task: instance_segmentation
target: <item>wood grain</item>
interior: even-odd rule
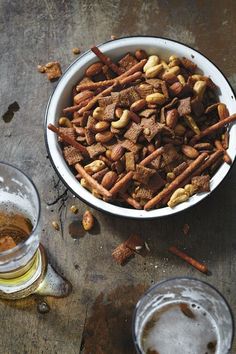
[[[193,208],[170,218],[141,222],[122,219],[94,211],[98,224],[95,232],[76,239],[71,238],[68,230],[71,223],[80,220],[86,205],[69,194],[49,208],[47,204],[65,191],[65,187],[59,182],[47,156],[44,142],[43,117],[47,101],[56,83],[50,83],[43,74],[37,72],[37,65],[53,60],[59,60],[63,70],[77,57],[72,53],[72,47],[78,47],[83,51],[94,45],[110,39],[111,34],[118,36],[138,34],[157,35],[177,39],[200,50],[212,60],[231,78],[235,77],[235,59],[236,42],[231,39],[236,27],[233,15],[236,10],[236,5],[233,1],[225,2],[206,2],[182,0],[170,2],[144,1],[139,0],[95,1],[72,0],[68,1],[44,0],[31,1],[1,0],[0,5],[0,47],[1,51],[0,112],[2,117],[10,104],[17,101],[20,109],[8,124],[0,118],[1,141],[0,159],[15,164],[32,177],[39,190],[42,204],[42,242],[47,248],[51,263],[73,283],[73,291],[69,298],[59,299],[46,298],[52,310],[44,316],[36,312],[37,299],[31,298],[15,302],[0,302],[0,353],[8,354],[51,353],[65,354],[84,353],[124,353],[133,351],[130,331],[117,330],[115,316],[130,326],[132,312],[137,299],[150,285],[165,278],[186,275],[207,281],[218,288],[227,299],[234,313],[236,312],[236,240],[235,202],[236,198],[236,171],[234,165],[228,176],[212,196]],[[111,256],[112,250],[132,233],[139,233],[149,246],[151,251],[145,258],[137,255],[124,267],[115,264]],[[173,244],[184,249],[197,259],[205,261],[212,273],[209,278],[168,253],[168,247]],[[51,227],[51,222],[59,219],[60,213],[63,225],[63,235]],[[75,217],[69,209],[73,203],[79,207],[79,214]],[[104,330],[102,339],[99,328],[95,329],[93,323],[96,319]],[[185,236],[182,230],[186,222],[190,227],[189,235]],[[236,352],[235,344],[232,353]]]

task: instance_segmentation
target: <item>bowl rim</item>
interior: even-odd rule
[[[231,165],[228,170],[220,180],[213,190],[209,192],[205,193],[205,195],[192,203],[185,208],[177,209],[165,215],[150,215],[148,210],[145,213],[145,215],[133,215],[116,213],[109,211],[109,208],[105,208],[95,205],[87,199],[83,197],[74,191],[72,187],[67,183],[65,179],[58,170],[55,164],[52,156],[50,151],[47,134],[47,125],[48,113],[49,107],[58,85],[63,80],[66,73],[70,70],[72,66],[76,63],[82,58],[91,52],[90,48],[83,53],[78,56],[66,69],[61,76],[49,97],[45,110],[44,117],[44,139],[47,152],[50,161],[53,167],[59,178],[71,193],[82,201],[86,204],[95,209],[109,214],[115,216],[131,219],[150,219],[161,218],[171,216],[184,211],[196,205],[204,200],[211,194],[216,190],[226,177],[233,166],[235,159],[235,155]],[[176,40],[165,37],[160,36],[146,35],[134,35],[130,36],[125,36],[117,38],[113,40],[112,39],[99,43],[96,47],[101,47],[109,43],[114,42],[121,41],[125,39],[134,39],[141,38],[160,39],[168,42],[172,42],[188,48],[197,53],[209,62],[218,70],[225,80],[229,87],[231,92],[231,98],[236,102],[236,95],[231,84],[220,68],[210,59],[198,50],[189,45]],[[128,208],[114,205],[115,207],[126,210],[135,210],[132,208],[130,209]],[[111,203],[105,202],[108,206]],[[136,210],[137,214],[141,210]]]

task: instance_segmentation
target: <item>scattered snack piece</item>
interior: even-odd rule
[[[118,38],[117,36],[113,35],[111,35],[111,40],[114,40]]]
[[[126,247],[127,247],[135,252],[140,251],[144,246],[144,242],[139,235],[134,234],[130,236],[125,242]]]
[[[38,71],[42,73],[46,73],[47,75],[48,80],[55,80],[61,77],[62,73],[60,63],[56,61],[54,62],[50,62],[45,65],[38,65]]]
[[[45,73],[46,69],[45,66],[41,65],[38,65],[37,68],[40,73]]]
[[[115,249],[112,253],[113,258],[115,259],[118,264],[122,265],[128,261],[131,257],[135,255],[135,252],[126,246],[126,242],[122,243],[117,247]]]
[[[0,252],[3,252],[10,249],[14,248],[16,245],[16,244],[12,237],[10,236],[5,236],[0,239]]]
[[[184,252],[179,250],[177,247],[173,246],[172,245],[169,249],[169,252],[177,256],[186,262],[191,265],[198,270],[206,274],[208,273],[208,269],[207,266],[201,263],[188,255]]]
[[[94,225],[94,218],[92,214],[89,210],[86,210],[84,214],[83,213],[82,223],[83,227],[86,231],[90,231],[93,227]]]
[[[190,229],[190,228],[189,224],[184,224],[183,228],[183,232],[186,237],[189,233]]]
[[[70,210],[72,213],[77,214],[78,212],[78,207],[77,207],[74,205],[73,204],[70,208]]]
[[[55,221],[53,221],[52,224],[53,228],[58,231],[60,230],[59,224]]]
[[[81,51],[78,47],[74,47],[72,50],[73,54],[78,55],[82,52]]]

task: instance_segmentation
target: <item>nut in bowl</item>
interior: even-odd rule
[[[203,55],[191,48],[180,43],[162,38],[138,36],[118,39],[103,44],[83,54],[64,73],[49,101],[46,112],[45,127],[46,144],[53,165],[62,180],[75,195],[94,207],[121,216],[139,218],[151,218],[169,215],[178,212],[196,204],[216,188],[226,175],[235,156],[236,127],[232,124],[236,119],[236,103],[234,94],[227,80],[218,68]]]

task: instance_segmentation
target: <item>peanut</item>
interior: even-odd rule
[[[186,128],[181,124],[177,124],[175,128],[174,129],[175,134],[178,136],[183,136],[185,134],[186,130]]]
[[[160,63],[161,65],[162,63],[162,65],[165,70],[170,68],[168,66],[168,65],[165,60],[161,60]]]
[[[198,157],[199,153],[196,149],[191,146],[187,145],[182,145],[181,151],[182,149],[183,154],[191,159],[196,159],[194,158]]]
[[[111,156],[112,150],[108,150],[110,149],[106,150],[105,154],[108,159],[111,160]]]
[[[112,127],[118,129],[120,129],[126,127],[129,122],[130,119],[129,112],[128,110],[124,110],[121,117],[120,118],[120,119],[116,121],[111,123]]]
[[[180,83],[184,86],[186,83],[185,79],[183,75],[177,75],[177,77]]]
[[[82,223],[83,227],[86,231],[90,231],[93,227],[94,225],[94,218],[92,214],[89,210],[86,210],[84,214],[83,213]]]
[[[177,66],[174,66],[170,68],[167,69],[167,72],[172,74],[177,75],[180,73],[180,67],[176,65]]]
[[[152,56],[149,56],[148,60],[144,66],[143,69],[144,72],[146,73],[147,70],[152,67],[158,64],[159,62],[159,57],[155,55],[150,55]]]
[[[130,108],[132,110],[130,111],[137,112],[141,110],[146,106],[146,102],[145,99],[141,99],[137,101],[136,101],[132,104]]]
[[[115,109],[115,117],[119,119],[122,115],[123,113],[123,109],[119,107]]]
[[[62,126],[70,128],[74,126],[72,124],[71,122],[68,118],[64,117],[61,117],[59,120],[59,125]]]
[[[104,161],[99,160],[95,160],[89,164],[84,166],[85,171],[89,174],[92,174],[97,172],[101,170],[106,166],[104,162]]]
[[[193,87],[193,90],[196,96],[201,100],[203,99],[203,96],[205,92],[206,86],[206,82],[204,81],[198,80],[200,81],[196,81]]]
[[[160,105],[164,103],[165,103],[166,99],[166,97],[162,94],[157,92],[146,96],[146,100],[148,104],[160,104]]]
[[[158,65],[153,66],[147,69],[146,72],[146,77],[149,78],[153,78],[157,77],[160,72],[162,71],[163,67],[163,65],[162,64],[158,64]]]
[[[217,108],[218,112],[218,113],[220,120],[224,120],[223,119],[228,117],[229,116],[229,112],[225,104],[221,103],[220,103]]]
[[[195,121],[192,117],[193,116],[187,115],[184,116],[186,122],[196,135],[200,134],[200,130]]]
[[[145,51],[141,49],[137,50],[136,49],[135,55],[136,59],[140,61],[147,58],[148,56],[146,52],[147,51]]]
[[[169,57],[173,59],[171,60],[169,60],[169,62],[168,67],[171,68],[175,66],[179,66],[180,64],[181,63],[179,58],[174,56]]]
[[[171,196],[171,197],[167,205],[172,208],[178,204],[187,201],[189,199],[189,195],[185,189],[183,188],[178,188]]]
[[[102,68],[104,64],[100,62],[97,62],[93,64],[88,67],[85,73],[87,77],[88,76],[93,76],[99,74],[102,70]]]
[[[106,173],[103,178],[101,183],[103,187],[107,189],[108,190],[114,185],[117,180],[118,177],[116,172],[112,171],[110,171]]]
[[[104,110],[102,107],[96,107],[94,111],[93,112],[93,118],[97,119],[98,120],[103,120]]]
[[[116,161],[120,159],[123,155],[125,151],[125,149],[119,144],[117,145],[112,149],[111,154],[111,159],[114,161]]]
[[[96,141],[101,143],[105,143],[109,141],[113,138],[114,134],[111,131],[107,130],[109,131],[100,132],[95,135],[95,139]]]
[[[168,111],[167,110],[166,117],[166,125],[172,129],[175,128],[176,125],[178,120],[179,114],[177,110],[178,109],[172,109]]]
[[[108,129],[110,127],[110,123],[106,121],[99,121],[99,122],[95,124],[94,129],[97,132],[101,132]]]

